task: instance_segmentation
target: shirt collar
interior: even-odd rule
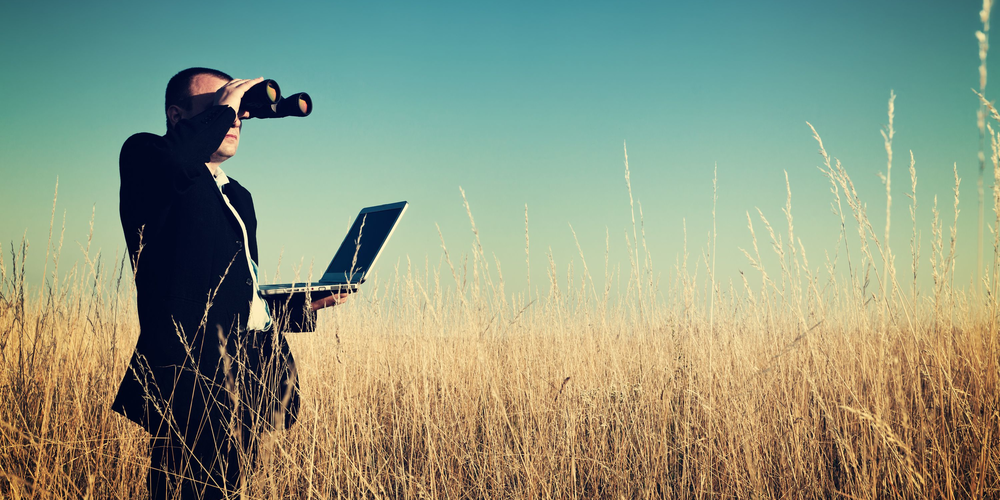
[[[216,172],[214,175],[214,179],[219,189],[222,190],[223,186],[229,183],[230,181],[228,177],[225,173],[221,168],[222,167],[217,167]]]

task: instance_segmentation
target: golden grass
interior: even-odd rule
[[[507,296],[498,262],[488,262],[478,240],[464,269],[456,269],[449,257],[439,269],[402,269],[323,317],[316,334],[289,334],[304,388],[301,421],[292,430],[267,437],[247,498],[536,498],[779,497],[986,497],[1000,495],[996,279],[985,279],[986,297],[967,294],[953,286],[954,226],[948,231],[935,207],[931,261],[935,287],[926,297],[897,284],[894,272],[876,269],[892,255],[875,234],[846,170],[826,152],[816,133],[836,207],[841,207],[847,262],[827,261],[823,273],[811,267],[795,237],[789,189],[784,234],[758,214],[781,266],[775,271],[764,268],[752,222],[752,250],[745,253],[760,275],[759,284],[724,290],[711,274],[700,279],[680,266],[668,285],[654,282],[650,257],[638,254],[639,241],[630,240],[633,269],[621,294],[608,293],[616,271],[605,268],[606,287],[598,291],[588,269],[561,290],[551,255],[549,293]],[[108,409],[138,332],[128,266],[91,257],[61,276],[58,272],[59,243],[50,244],[54,270],[44,289],[29,292],[22,272],[26,247],[12,247],[3,267],[0,294],[0,496],[7,498],[142,498],[148,457],[146,434]],[[911,162],[911,210],[916,204],[916,174]]]

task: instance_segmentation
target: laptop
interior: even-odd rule
[[[406,200],[395,203],[370,207],[362,209],[320,280],[315,282],[306,282],[260,285],[260,294],[266,298],[303,293],[309,294],[313,300],[336,294],[357,292],[358,285],[364,283],[366,276],[376,262],[382,250],[408,206]]]

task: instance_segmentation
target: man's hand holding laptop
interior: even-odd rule
[[[304,309],[305,302],[303,298],[311,296],[322,296],[322,298],[309,302],[308,312],[313,313],[317,310],[345,302],[351,293],[357,292],[369,271],[374,265],[384,245],[391,235],[408,205],[405,201],[369,207],[361,210],[323,275],[319,281],[261,285],[260,290],[262,295],[278,307],[283,306]]]
[[[350,294],[346,293],[342,293],[338,295],[332,295],[312,302],[310,307],[312,311],[314,311],[345,302]]]

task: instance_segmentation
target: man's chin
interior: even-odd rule
[[[212,156],[212,160],[216,162],[221,162],[235,156],[237,148],[235,146],[231,147],[224,147],[219,148]]]

